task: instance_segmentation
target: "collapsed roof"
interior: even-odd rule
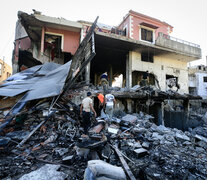
[[[7,79],[6,83],[0,86],[0,96],[5,96],[12,97],[18,95],[22,93],[26,93],[25,94],[21,101],[29,101],[31,100],[43,98],[55,96],[59,95],[65,83],[66,78],[70,68],[71,61],[63,65],[61,65],[54,63],[46,63],[42,65],[35,66],[26,70],[16,74]]]

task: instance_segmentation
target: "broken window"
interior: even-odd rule
[[[141,40],[148,41],[149,42],[153,42],[153,31],[147,29],[141,28]]]
[[[203,82],[207,82],[207,76],[206,76],[204,77],[203,78]]]
[[[132,86],[139,85],[143,84],[142,83],[141,80],[142,82],[143,73],[146,71],[133,71],[132,74]],[[149,73],[148,76],[149,74],[149,85],[155,85],[155,76],[154,75]]]
[[[51,60],[54,60],[54,58],[61,58],[62,46],[62,36],[59,35],[45,34],[44,50],[46,52],[47,50],[47,54],[48,53]]]
[[[172,89],[174,87],[178,89],[176,90],[177,92],[180,87],[180,85],[178,83],[178,77],[176,77],[172,75],[166,75],[166,84],[168,88]]]
[[[142,53],[141,54],[141,61],[149,62],[153,63],[154,62],[153,58],[153,54],[149,52],[148,53],[144,52]]]

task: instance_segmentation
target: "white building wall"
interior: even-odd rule
[[[189,87],[196,88],[197,86],[197,81],[196,76],[189,75]]]
[[[207,73],[203,72],[199,72],[195,73],[196,75],[197,89],[197,94],[205,99],[207,99],[207,82],[204,82],[204,77],[207,77]]]
[[[188,93],[188,76],[187,63],[182,61],[174,60],[172,59],[159,56],[154,56],[154,61],[153,63],[141,61],[141,53],[133,52],[132,53],[132,71],[144,71],[148,70],[149,72],[154,74],[157,76],[161,89],[161,90],[166,91],[166,75],[172,75],[178,77],[178,83],[180,86],[179,93]]]

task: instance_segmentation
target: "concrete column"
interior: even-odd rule
[[[164,115],[164,102],[161,103],[161,109],[162,117],[161,121],[162,119],[162,125],[165,126]]]
[[[130,51],[126,56],[126,86],[128,89],[132,87],[132,52]]]
[[[184,114],[186,115],[185,119],[186,117],[186,123],[184,125],[184,129],[187,129],[188,128],[190,124],[189,125],[190,111],[190,104],[189,100],[184,100],[183,102]]]
[[[45,31],[45,27],[42,27],[42,31],[41,40],[41,55],[43,55],[44,51],[44,43]]]
[[[132,113],[133,112],[132,105],[132,99],[128,99],[126,100],[127,102],[127,113]]]
[[[90,81],[90,62],[89,62],[85,69],[85,79],[86,83],[88,83],[89,85]]]
[[[110,77],[109,82],[109,86],[112,86],[113,75],[113,71],[111,63],[109,66],[110,70],[109,68],[109,79]]]
[[[157,104],[157,108],[158,120],[158,125],[164,125],[164,102]]]

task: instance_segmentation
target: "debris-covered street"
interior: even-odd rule
[[[110,164],[115,166],[122,167],[123,175],[122,179],[134,179],[133,176],[137,179],[206,179],[207,173],[207,127],[206,118],[202,127],[198,127],[184,132],[180,130],[155,125],[152,121],[153,117],[143,113],[114,117],[110,122],[105,118],[98,117],[90,131],[89,136],[85,137],[81,136],[84,128],[80,128],[79,119],[76,119],[75,112],[71,114],[62,109],[54,108],[55,114],[36,131],[26,142],[19,146],[20,142],[25,139],[36,126],[45,120],[44,114],[49,107],[49,104],[44,103],[35,107],[33,111],[27,111],[16,117],[15,122],[4,130],[4,136],[1,136],[1,168],[0,175],[1,179],[32,179],[33,175],[31,173],[36,173],[43,179],[47,178],[48,179],[57,177],[57,179],[83,179],[85,171],[87,167],[93,172],[94,176],[101,177],[106,177],[109,179],[117,179],[120,175],[113,172],[109,165]],[[109,163],[105,165],[112,171],[101,171],[102,161]],[[93,160],[97,160],[97,166],[89,165]],[[130,177],[127,175],[130,171],[134,175]],[[125,164],[119,159],[123,157]],[[129,169],[126,166],[128,163]]]
[[[172,31],[173,27],[166,23],[131,10],[117,28],[97,23],[99,17],[92,23],[84,21],[75,22],[43,15],[38,11],[34,10],[32,16],[19,10],[16,31],[14,56],[13,61],[13,75],[0,83],[0,179],[5,180],[110,180],[155,180],[172,180],[176,179],[187,180],[207,180],[207,101],[197,94],[189,94],[187,67],[187,63],[200,57],[201,53],[200,46],[187,42],[175,40],[164,34]],[[128,35],[127,22],[133,23],[132,16],[139,24],[141,39],[133,39],[132,34]],[[156,35],[156,43],[154,35],[156,30],[160,30]]]

